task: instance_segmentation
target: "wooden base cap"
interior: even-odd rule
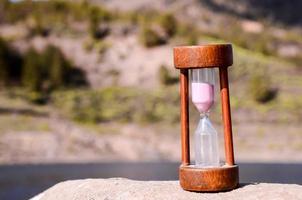
[[[198,168],[193,165],[189,165],[185,166],[181,165],[179,169],[179,178],[181,187],[185,190],[191,191],[202,192],[213,192],[226,191],[234,189],[238,186],[239,180],[239,170],[237,165],[229,166],[226,165],[221,167],[213,168]]]

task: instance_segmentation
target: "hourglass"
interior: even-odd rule
[[[234,162],[230,105],[229,98],[228,75],[227,67],[232,65],[233,61],[232,48],[231,44],[219,44],[215,45],[189,46],[174,47],[174,62],[175,68],[180,69],[180,86],[181,108],[181,135],[182,163],[179,169],[179,174],[180,184],[184,190],[206,192],[219,191],[224,191],[233,189],[237,187],[239,178],[238,171],[238,167]],[[218,135],[209,118],[210,110],[213,105],[214,101],[215,73],[215,68],[219,68],[220,87],[222,110],[222,115],[224,127],[225,152],[226,162],[220,165],[219,158]],[[191,98],[192,102],[200,115],[200,119],[194,135],[195,163],[191,165],[190,160],[189,127],[189,112],[188,108],[189,100],[189,70],[190,72]]]

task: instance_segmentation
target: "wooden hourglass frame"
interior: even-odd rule
[[[234,162],[234,157],[232,135],[232,130],[231,115],[229,95],[228,72],[228,67],[233,64],[232,44],[218,44],[216,45],[184,46],[174,47],[174,64],[176,69],[180,69],[180,87],[181,109],[181,165],[179,169],[179,176],[180,184],[184,190],[203,192],[214,192],[232,190],[238,186],[239,178],[239,171],[238,167]],[[205,168],[198,168],[190,164],[189,123],[189,79],[188,75],[189,69],[206,68],[214,68],[219,67],[220,88],[222,111],[222,116],[224,128],[224,134],[225,156],[226,161],[225,165],[219,167]]]

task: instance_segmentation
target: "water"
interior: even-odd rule
[[[102,163],[66,164],[20,165],[6,165],[0,166],[0,199],[4,200],[8,199],[13,200],[27,199],[41,192],[51,186],[59,182],[72,179],[97,178],[124,177],[139,180],[178,180],[178,169],[179,163],[171,162],[153,162],[129,163],[123,162],[121,163],[115,162],[113,163]],[[283,164],[281,163],[239,163],[240,177],[240,183],[257,182],[284,183],[291,183],[302,184],[302,163]]]

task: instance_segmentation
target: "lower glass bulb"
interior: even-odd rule
[[[208,117],[205,114],[200,120],[196,131],[195,132],[195,163],[196,167],[218,167],[219,165],[219,159],[218,138],[217,133],[216,131],[212,125]]]

